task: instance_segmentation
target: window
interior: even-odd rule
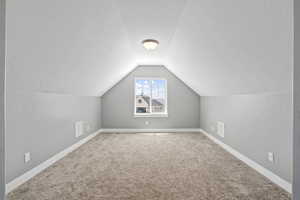
[[[136,78],[135,81],[135,106],[134,110],[135,116],[158,116],[166,117],[167,115],[167,80],[163,79],[155,78]]]

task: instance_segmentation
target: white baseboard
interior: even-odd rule
[[[155,132],[153,133],[162,132],[178,133],[181,132],[201,132],[205,135],[210,139],[240,160],[266,177],[279,186],[286,190],[287,192],[292,193],[292,184],[288,182],[281,178],[277,175],[245,156],[228,145],[222,142],[202,129],[102,129],[84,138],[78,142],[47,160],[19,177],[18,177],[6,185],[6,192],[7,194],[16,188],[44,170],[76,149],[93,138],[97,135],[102,132],[111,133],[134,133]]]
[[[158,133],[160,132],[165,133],[169,132],[172,133],[189,132],[199,132],[202,130],[200,129],[193,129],[186,128],[182,129],[102,129],[102,132],[111,133]]]
[[[249,166],[254,169],[267,178],[285,190],[290,193],[292,193],[292,184],[285,180],[280,177],[249,158],[239,152],[228,145],[219,140],[210,134],[203,130],[201,130],[201,132],[214,142],[219,145],[224,149],[240,160],[242,161]]]
[[[45,161],[39,165],[20,176],[16,178],[7,184],[6,185],[6,194],[7,194],[22,184],[26,182],[47,168],[56,162],[64,157],[68,154],[75,150],[93,138],[101,132],[103,131],[101,129],[93,133],[74,144],[66,149],[62,151]]]

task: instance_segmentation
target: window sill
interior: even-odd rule
[[[137,118],[144,118],[142,117],[149,118],[156,118],[159,117],[157,118],[164,117],[168,117],[168,114],[134,114],[134,117]]]

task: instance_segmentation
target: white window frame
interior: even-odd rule
[[[168,86],[167,79],[158,77],[135,77],[134,80],[134,100],[134,117],[168,117]],[[146,80],[150,81],[155,80],[164,80],[166,85],[165,86],[165,112],[161,113],[136,113],[136,81],[139,80]],[[150,112],[152,112],[152,95],[150,98]],[[152,86],[151,88],[151,96],[152,94]]]

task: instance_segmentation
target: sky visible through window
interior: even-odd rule
[[[142,80],[138,79],[140,80],[136,80],[136,95],[140,95],[151,96],[151,84],[152,86],[152,98],[164,99],[165,97],[165,80]]]

